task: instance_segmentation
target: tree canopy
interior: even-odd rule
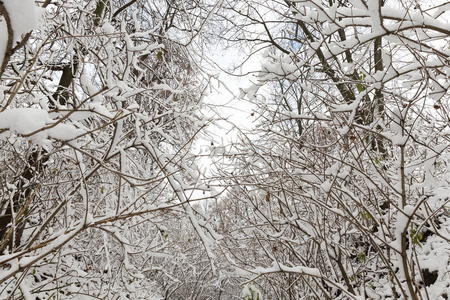
[[[148,0],[71,0],[67,1],[1,0],[0,7],[0,299],[427,299],[446,299],[450,296],[449,165],[450,119],[450,1],[345,0],[234,0],[220,1]],[[247,113],[246,124],[222,122],[234,108]],[[211,48],[234,53],[234,68],[223,64]],[[235,108],[221,104],[222,83],[234,96]],[[230,86],[223,75],[250,78],[251,85]],[[251,60],[253,72],[244,73]]]

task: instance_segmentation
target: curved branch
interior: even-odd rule
[[[0,77],[2,76],[7,64],[8,64],[10,58],[12,54],[13,42],[13,30],[11,22],[11,19],[7,10],[5,6],[4,5],[3,1],[0,0],[0,12],[4,17],[5,22],[6,22],[8,38],[7,39],[6,47],[5,52],[2,63],[0,67]]]

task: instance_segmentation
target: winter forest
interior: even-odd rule
[[[66,299],[176,299],[241,299],[245,300],[296,299],[383,299],[444,300],[450,297],[450,2],[442,0],[0,0],[0,299],[23,300]]]

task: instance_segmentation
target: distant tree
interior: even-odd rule
[[[248,132],[239,128],[240,141],[229,145],[227,154],[216,158],[216,175],[231,192],[229,196],[242,207],[241,221],[234,225],[234,230],[226,232],[221,246],[230,261],[244,280],[253,280],[267,299],[354,299],[362,297],[374,299],[446,299],[448,295],[447,281],[450,265],[448,261],[449,241],[449,171],[447,166],[449,157],[449,45],[450,40],[448,2],[351,0],[347,1],[287,1],[233,1],[221,11],[225,25],[220,33],[226,43],[250,46],[249,53],[260,55],[261,67],[254,75],[254,84],[242,90],[242,101],[249,101],[254,109],[250,114],[256,125]]]

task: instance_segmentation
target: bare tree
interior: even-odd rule
[[[436,299],[448,297],[449,251],[448,176],[449,142],[449,3],[432,4],[419,1],[388,2],[379,0],[317,1],[167,1],[24,1],[20,7],[12,0],[0,0],[0,244],[0,295],[10,299],[79,298],[85,295],[100,298],[231,299],[264,297],[273,299]],[[240,99],[249,102],[249,118],[256,124],[250,131],[235,127],[239,139],[230,145],[210,146],[215,173],[205,185],[197,166],[199,157],[192,152],[194,142],[210,121],[200,113],[208,80],[199,67],[206,41],[232,43],[246,62],[258,55],[262,64],[254,76],[254,84],[241,90]],[[215,201],[197,192],[216,185],[227,188],[224,196]],[[245,284],[242,295],[237,288]]]
[[[253,85],[242,90],[241,96],[255,107],[248,117],[253,116],[256,125],[250,132],[240,131],[241,141],[229,146],[227,155],[217,158],[217,179],[230,188],[230,196],[243,207],[242,220],[227,234],[223,248],[230,262],[244,278],[254,280],[265,297],[281,299],[355,299],[360,296],[376,299],[435,299],[448,297],[446,284],[449,267],[447,254],[449,250],[448,217],[448,161],[449,57],[448,3],[432,4],[419,1],[233,1],[221,12],[227,25],[221,33],[228,43],[244,43],[251,46],[250,53],[260,53],[262,62]]]
[[[0,294],[12,299],[75,298],[85,295],[101,298],[147,299],[162,296],[165,286],[172,285],[183,272],[170,272],[176,258],[185,257],[186,264],[194,263],[197,256],[206,252],[204,269],[210,269],[209,248],[201,215],[195,213],[193,191],[207,188],[200,184],[196,158],[190,151],[196,136],[208,125],[208,119],[201,115],[202,96],[205,85],[192,58],[192,45],[207,20],[207,4],[181,1],[75,1],[39,1],[28,1],[20,8],[12,1],[0,1],[2,42],[0,78],[0,166]],[[181,254],[171,241],[179,223],[198,234],[198,252]]]

